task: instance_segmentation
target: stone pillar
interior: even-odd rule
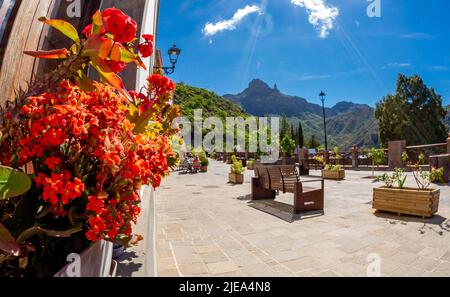
[[[305,160],[309,159],[309,155],[308,150],[304,148],[300,148],[298,154],[299,162],[301,166],[303,161],[304,160]]]
[[[358,168],[358,148],[355,144],[352,148],[352,167],[354,168]]]
[[[300,175],[309,175],[309,167],[308,165],[309,153],[308,149],[304,148],[300,148],[298,153],[299,163],[299,169]]]
[[[402,140],[403,141],[392,141],[388,143],[388,152],[389,166],[391,169],[404,167],[403,166],[402,155],[403,153],[406,149],[406,141]]]

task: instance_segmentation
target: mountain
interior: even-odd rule
[[[178,83],[174,95],[174,103],[181,107],[182,114],[192,120],[194,116],[194,109],[201,109],[203,112],[203,118],[216,116],[223,119],[227,117],[248,117],[249,115],[238,105],[208,90],[187,85],[183,83]]]
[[[276,86],[272,88],[266,83],[259,79],[255,79],[250,82],[249,87],[242,92],[236,95],[227,94],[223,96],[225,98],[236,103],[245,109],[250,114],[258,116],[262,116],[270,114],[285,115],[288,117],[294,117],[306,113],[311,113],[320,116],[324,114],[321,106],[317,104],[309,103],[305,98],[286,95],[280,92]],[[325,110],[327,117],[331,116],[335,116],[341,113],[346,112],[355,107],[369,107],[366,105],[357,104],[350,102],[341,102],[330,108],[326,108]]]
[[[239,105],[248,113],[257,116],[266,116],[270,115],[287,116],[290,123],[297,127],[300,120],[304,130],[305,140],[308,140],[313,134],[319,142],[323,142],[324,137],[323,126],[323,111],[321,105],[310,103],[304,98],[295,96],[291,96],[281,93],[277,87],[272,88],[266,83],[258,79],[256,79],[250,82],[249,87],[242,92],[236,95],[229,94],[222,96]],[[329,146],[338,146],[342,148],[348,148],[355,144],[358,146],[378,146],[378,125],[374,115],[374,109],[367,105],[343,101],[330,108],[325,109],[327,120],[327,130]]]

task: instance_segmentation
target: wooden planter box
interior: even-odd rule
[[[229,176],[229,182],[233,184],[243,184],[244,182],[244,175],[242,174],[236,174],[230,173]]]
[[[380,188],[374,188],[373,197],[373,208],[380,211],[384,211],[396,213],[399,215],[404,214],[418,216],[423,217],[421,218],[431,217],[438,212],[440,191],[439,189],[433,189],[421,190],[413,188],[405,188],[401,189],[397,188],[392,188],[382,187]]]
[[[202,173],[206,173],[208,170],[208,166],[201,166],[200,172],[201,171]]]
[[[345,177],[345,170],[342,169],[338,171],[328,170],[322,170],[322,176],[324,179],[339,180],[343,180]]]

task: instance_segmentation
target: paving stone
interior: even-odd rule
[[[215,275],[220,274],[231,272],[238,270],[238,266],[234,263],[230,261],[223,261],[225,262],[221,262],[206,264],[206,265],[211,274]]]

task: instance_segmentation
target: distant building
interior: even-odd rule
[[[119,8],[136,20],[141,30],[140,34],[153,34],[156,41],[159,8],[160,0],[134,0],[130,1],[116,0],[25,0],[1,0],[0,5],[0,95],[0,105],[14,97],[14,93],[20,86],[24,87],[33,75],[40,75],[55,66],[55,61],[41,61],[22,54],[24,50],[54,49],[69,46],[69,40],[53,29],[43,25],[37,18],[41,16],[52,18],[63,19],[70,22],[81,33],[85,26],[91,22],[91,18],[96,10],[111,7]],[[137,69],[134,65],[130,64],[121,75],[127,89],[137,89],[144,84],[145,79],[153,68],[155,61],[155,55],[150,59],[146,59],[147,71]]]

